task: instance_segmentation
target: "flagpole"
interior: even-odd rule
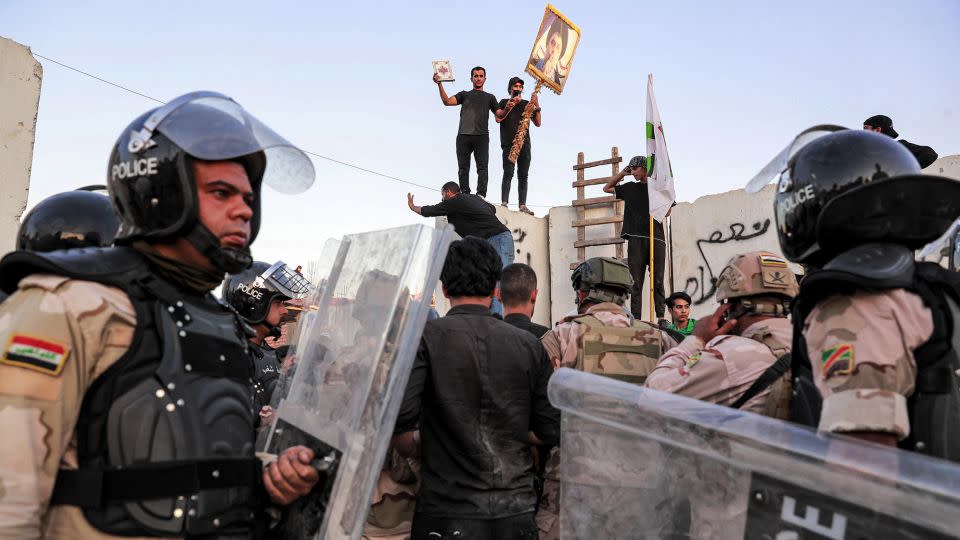
[[[654,266],[655,262],[654,251],[654,219],[651,213],[649,216],[650,250],[650,265],[650,318],[651,322],[656,323],[655,314],[655,303],[654,290],[655,270]]]

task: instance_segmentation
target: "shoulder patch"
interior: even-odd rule
[[[59,343],[21,334],[14,334],[8,343],[0,363],[3,364],[22,367],[52,376],[58,376],[61,372],[69,351],[69,347]]]
[[[823,351],[821,360],[822,372],[824,379],[829,378],[834,375],[847,375],[853,372],[854,364],[854,348],[853,344],[846,343],[835,346]]]

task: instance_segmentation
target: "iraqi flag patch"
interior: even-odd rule
[[[822,374],[825,379],[829,378],[834,375],[848,375],[853,372],[854,364],[854,348],[852,344],[840,344],[822,352]]]
[[[24,335],[14,335],[10,340],[0,364],[12,365],[31,369],[54,377],[60,374],[69,351],[69,347],[58,343]]]

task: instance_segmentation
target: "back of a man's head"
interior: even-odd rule
[[[460,188],[458,182],[451,181],[444,184],[441,188],[441,192],[450,192],[456,194],[460,192]]]
[[[514,263],[505,267],[501,273],[500,286],[501,299],[504,305],[508,307],[517,307],[523,305],[529,301],[534,291],[537,287],[537,277],[533,269],[528,265],[521,263]]]
[[[500,277],[502,265],[501,259],[491,244],[481,238],[469,236],[461,240],[452,242],[450,246],[440,279],[448,297],[483,297],[492,296],[497,282]]]

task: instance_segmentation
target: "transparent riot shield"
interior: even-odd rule
[[[308,519],[300,536],[331,539],[360,538],[373,490],[393,431],[393,427],[439,275],[450,241],[456,236],[451,226],[440,230],[421,225],[344,236],[329,273],[308,305],[317,306],[303,311],[298,322],[297,341],[284,363],[285,373],[270,426],[264,429],[258,438],[259,454],[265,461],[300,443],[316,450],[316,466],[325,473],[314,495],[312,525]]]
[[[568,369],[559,369],[548,385],[551,402],[562,410],[560,527],[562,539],[631,538],[690,538],[843,539],[906,538],[913,539],[954,538],[960,530],[960,465],[918,454],[826,434],[778,420]]]

